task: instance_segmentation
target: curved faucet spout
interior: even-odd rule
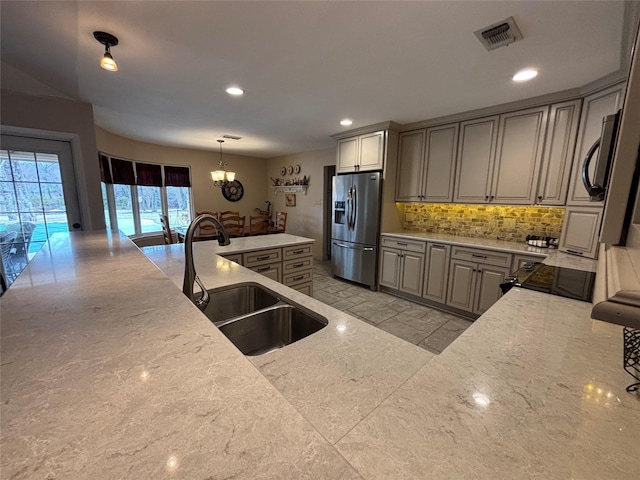
[[[218,231],[218,242],[220,246],[225,246],[230,244],[229,236],[223,226],[216,217],[209,214],[202,214],[195,218],[190,224],[187,230],[184,243],[185,255],[185,270],[183,284],[183,292],[202,312],[206,308],[209,302],[209,295],[206,289],[198,277],[196,272],[193,257],[193,237],[198,226],[204,221],[211,221],[216,227]],[[194,282],[198,284],[202,293],[198,298],[195,297],[193,288]]]

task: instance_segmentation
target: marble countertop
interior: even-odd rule
[[[202,244],[207,245],[208,251],[214,254],[224,255],[238,253],[242,253],[270,248],[276,248],[306,244],[315,242],[315,240],[310,238],[283,233],[278,234],[257,235],[245,237],[231,238],[231,243],[226,246],[220,246],[217,241],[213,240],[202,242],[193,242],[194,245]],[[176,244],[176,248],[183,248],[184,244]],[[141,247],[148,251],[152,247]],[[159,245],[158,248],[163,249],[165,245]]]
[[[544,257],[543,262],[550,265],[576,269],[586,271],[597,271],[597,261],[582,257],[561,252],[556,249],[548,248],[541,248],[528,245],[523,242],[512,242],[479,237],[466,237],[448,234],[436,233],[424,233],[404,231],[396,231],[392,232],[385,232],[381,234],[400,238],[439,242],[455,245],[459,245],[478,248],[483,248],[512,253]]]
[[[95,232],[54,236],[50,247],[45,246],[0,301],[2,310],[1,433],[2,472],[9,478],[334,478],[346,479],[449,478],[579,478],[584,479],[633,478],[640,469],[640,397],[624,392],[631,379],[621,368],[621,327],[589,319],[590,304],[521,289],[512,289],[439,356],[435,356],[304,295],[210,253],[216,242],[194,243],[194,256],[200,277],[208,288],[246,281],[257,282],[327,317],[330,325],[306,339],[262,357],[246,358],[181,294],[181,246],[153,247],[147,252],[161,272],[126,237]]]

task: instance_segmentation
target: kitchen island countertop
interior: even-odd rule
[[[332,308],[210,253],[207,246],[193,245],[198,274],[208,288],[253,280],[327,317],[329,325],[318,333],[253,362],[244,357],[180,292],[180,246],[153,247],[155,268],[126,237],[96,232],[55,235],[2,298],[1,454],[3,473],[9,478],[367,478],[579,478],[583,479],[632,478],[640,468],[640,397],[624,392],[631,379],[621,368],[621,327],[589,319],[590,304],[514,287],[439,356],[433,356]],[[305,367],[315,372],[317,378],[304,378]],[[347,397],[362,397],[354,405]]]

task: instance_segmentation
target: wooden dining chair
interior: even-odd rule
[[[230,216],[228,215],[220,220],[225,229],[225,230],[230,237],[240,237],[244,236],[245,232],[245,216]]]
[[[169,244],[173,244],[174,242],[173,235],[169,225],[169,221],[167,216],[161,214],[160,217],[160,223],[161,221],[163,235],[164,243],[168,245]]]
[[[249,235],[256,235],[265,234],[269,233],[270,217],[267,215],[259,215],[257,216],[250,216],[249,231]]]
[[[216,226],[212,222],[206,221],[199,225],[194,234],[193,241],[201,241],[208,240],[217,239],[218,233]],[[219,219],[218,212],[206,211],[196,212],[196,217],[203,214],[209,214]]]
[[[286,226],[287,212],[276,212],[275,216],[275,220],[274,224],[272,228],[270,228],[270,233],[285,233]]]

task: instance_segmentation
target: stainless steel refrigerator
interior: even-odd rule
[[[331,251],[332,275],[366,285],[373,289],[377,288],[378,245],[382,188],[382,177],[381,172],[364,172],[360,173],[335,176],[333,180],[332,211],[332,234]]]

